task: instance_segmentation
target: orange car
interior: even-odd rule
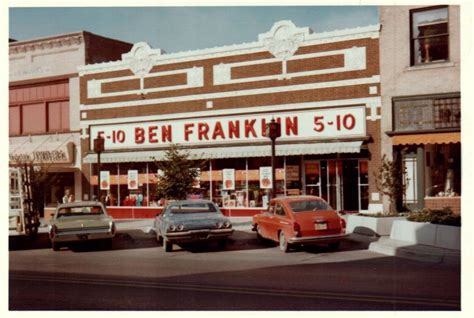
[[[281,250],[287,253],[293,245],[328,244],[331,249],[337,249],[340,243],[340,240],[346,237],[345,230],[346,225],[344,220],[322,198],[314,196],[292,196],[272,199],[267,210],[253,216],[253,230],[256,231],[258,236],[278,242]]]

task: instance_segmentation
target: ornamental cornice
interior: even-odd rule
[[[92,73],[123,69],[123,67],[132,68],[131,61],[140,60],[135,64],[141,64],[142,68],[153,59],[154,65],[180,62],[206,58],[213,58],[235,54],[246,54],[268,50],[276,57],[284,60],[294,54],[298,47],[302,46],[363,38],[379,38],[380,24],[316,33],[314,33],[309,27],[298,28],[290,20],[284,20],[275,23],[269,31],[258,35],[257,41],[196,50],[183,51],[166,54],[160,49],[153,49],[146,42],[136,43],[130,52],[122,55],[122,60],[118,61],[113,61],[81,66],[78,67],[81,76],[88,73]],[[144,49],[142,49],[143,56],[137,59],[133,57],[133,51],[140,47]],[[147,67],[142,69],[143,72]]]
[[[12,42],[9,46],[9,55],[18,54],[59,48],[75,46],[82,44],[84,41],[84,37],[82,33],[76,33],[57,37],[45,38],[35,40]]]

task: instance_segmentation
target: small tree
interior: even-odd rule
[[[188,193],[192,193],[194,183],[199,175],[199,168],[202,168],[204,161],[194,161],[189,159],[189,152],[184,151],[180,151],[179,146],[173,143],[167,151],[166,149],[165,159],[161,161],[154,161],[161,173],[158,176],[158,180],[156,186],[156,194],[159,198],[163,198],[169,200],[181,200],[186,199]]]
[[[389,213],[398,213],[399,210],[397,206],[397,199],[403,198],[406,188],[407,181],[406,172],[406,168],[402,165],[396,160],[390,160],[383,154],[381,165],[376,173],[374,173],[376,183],[376,187],[378,191],[382,192],[382,194],[388,196],[390,202],[389,209]]]

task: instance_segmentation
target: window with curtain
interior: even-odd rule
[[[448,8],[447,6],[410,10],[411,34],[411,65],[417,65],[429,63],[447,61],[449,58],[449,33]]]

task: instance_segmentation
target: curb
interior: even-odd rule
[[[400,257],[423,262],[436,263],[447,262],[456,264],[460,263],[460,251],[445,249],[424,245],[414,244],[410,242],[396,240],[385,238],[381,238],[379,241],[370,243],[368,250],[374,252],[390,256]]]

